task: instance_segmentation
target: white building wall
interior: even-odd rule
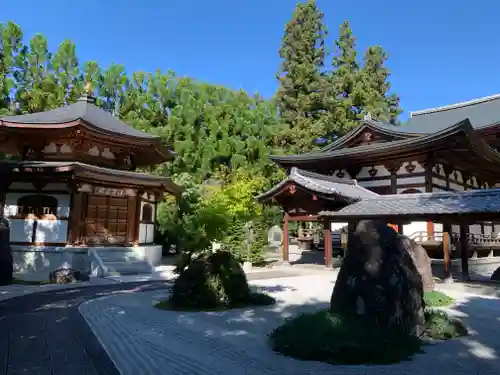
[[[15,182],[10,186],[10,190],[26,190],[22,192],[7,192],[4,210],[5,217],[9,220],[11,228],[11,242],[31,242],[35,220],[31,219],[24,220],[15,217],[18,212],[17,200],[23,196],[36,194],[36,191],[32,184],[28,183]],[[57,212],[57,217],[65,218],[66,220],[56,219],[58,220],[37,220],[37,226],[35,236],[35,242],[56,243],[65,243],[67,240],[68,224],[68,220],[70,212],[70,197],[69,190],[67,194],[46,194],[57,199],[58,203]],[[47,191],[68,190],[64,183],[62,184],[53,183],[47,185],[43,188],[41,193]]]
[[[156,215],[155,209],[155,205],[149,202],[141,201],[140,210],[140,214],[139,218],[142,219],[143,211],[145,205],[150,205],[152,209],[152,215],[153,223],[139,223],[139,244],[148,244],[154,242],[154,237],[155,227],[154,223]]]

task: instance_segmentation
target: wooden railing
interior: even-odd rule
[[[496,245],[500,246],[500,237],[497,236],[497,234],[479,234],[467,233],[468,242],[471,244],[484,245]],[[443,238],[443,232],[435,232],[430,234],[425,231],[419,231],[407,236],[417,242],[427,242],[431,241],[442,242]],[[451,238],[452,242],[459,241],[459,233],[452,233]]]

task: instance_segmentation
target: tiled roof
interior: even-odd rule
[[[441,130],[466,118],[468,118],[475,129],[496,124],[500,122],[500,94],[490,96],[445,106],[412,112],[410,118],[406,124],[401,126],[398,130],[403,132],[429,134]]]
[[[348,148],[341,148],[330,151],[296,155],[276,156],[271,154],[271,160],[280,163],[301,162],[327,160],[347,156],[360,156],[372,154],[379,154],[384,155],[390,152],[399,152],[410,149],[412,147],[419,147],[445,138],[464,131],[471,139],[471,143],[474,132],[468,119],[465,119],[446,128],[436,132],[418,137],[412,137],[396,141],[381,143],[375,143]],[[484,144],[485,148],[488,145]]]
[[[170,187],[173,191],[178,192],[182,191],[182,188],[174,183],[170,177],[161,176],[145,173],[123,170],[100,167],[79,162],[49,161],[12,161],[6,160],[4,161],[0,161],[0,171],[5,171],[5,169],[11,171],[16,169],[29,168],[34,169],[41,168],[42,170],[53,169],[60,172],[93,173],[100,175],[114,176],[125,180],[126,179],[136,180],[155,184],[164,185]]]
[[[146,139],[152,139],[157,137],[148,133],[137,130],[123,122],[118,118],[114,116],[97,106],[93,98],[89,96],[84,96],[75,103],[43,112],[1,117],[0,122],[3,121],[21,124],[44,125],[67,123],[78,120],[82,120],[92,125],[105,131],[114,133],[118,135],[122,135]]]
[[[333,196],[338,195],[350,199],[357,200],[377,196],[379,195],[361,186],[354,180],[341,179],[312,172],[299,169],[294,167],[291,171],[288,177],[266,192],[255,198],[259,201],[265,201],[281,190],[287,183],[292,182],[312,192]]]
[[[320,215],[338,218],[353,218],[374,219],[386,216],[441,216],[463,214],[500,213],[500,189],[488,189],[465,192],[445,192],[378,196],[376,199],[372,198],[362,200],[345,207],[338,211],[325,211],[320,213]]]

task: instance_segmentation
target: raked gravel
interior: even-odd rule
[[[458,300],[449,312],[465,321],[472,331],[470,337],[435,344],[425,347],[425,353],[416,355],[413,360],[387,366],[336,366],[315,362],[300,361],[285,357],[271,351],[268,346],[266,335],[286,317],[305,311],[312,311],[327,306],[334,281],[334,274],[324,274],[267,280],[252,281],[252,285],[260,287],[278,299],[276,306],[241,309],[223,312],[189,313],[157,310],[153,306],[154,302],[166,298],[167,292],[129,293],[111,296],[87,302],[80,306],[80,311],[120,371],[122,375],[187,375],[285,374],[289,375],[302,374],[360,374],[463,375],[479,375],[500,374],[500,299],[492,297],[481,297],[451,288],[446,291]]]

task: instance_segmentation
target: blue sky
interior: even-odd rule
[[[294,0],[82,0],[2,0],[0,22],[12,20],[20,25],[28,38],[40,31],[47,36],[52,50],[65,38],[75,41],[80,60],[97,60],[103,67],[113,62],[124,64],[128,71],[141,70],[147,71],[172,69],[179,75],[187,75],[201,80],[271,96],[276,88],[275,74],[279,66],[278,51],[285,23],[289,19],[296,4]],[[364,0],[353,1],[317,0],[325,15],[325,22],[330,32],[327,46],[332,47],[340,25],[344,19],[350,20],[360,51],[373,44],[381,44],[391,56],[388,65],[392,71],[391,81],[394,91],[400,95],[402,107],[408,111],[443,105],[500,92],[500,40],[496,22],[500,13],[500,0],[386,0],[382,1]]]

